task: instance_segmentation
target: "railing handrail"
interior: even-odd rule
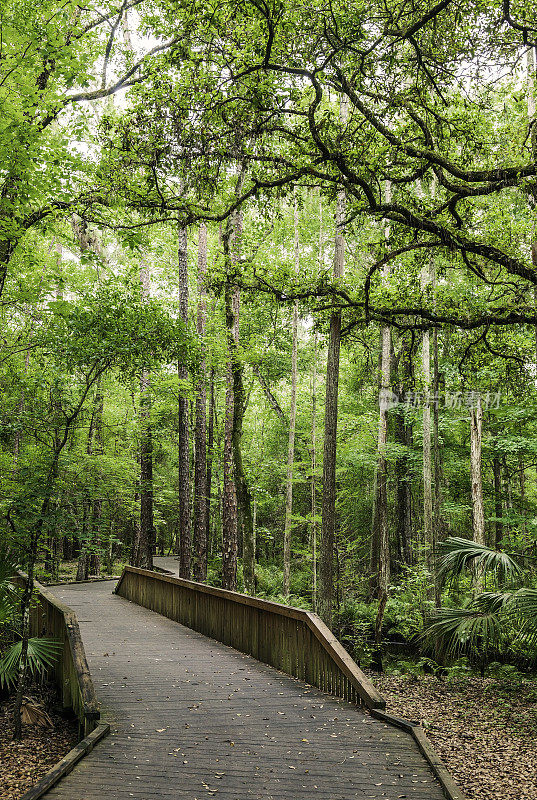
[[[77,617],[75,611],[60,601],[40,583],[34,580],[34,587],[37,592],[45,601],[59,612],[63,618],[67,641],[68,641],[76,676],[83,708],[84,720],[93,722],[100,719],[100,705],[97,698],[87,660]],[[28,576],[18,569],[17,574],[23,581],[28,581]]]
[[[267,600],[185,579],[131,566],[126,564],[114,591],[117,595],[126,575],[137,574],[157,581],[169,583],[202,594],[214,596],[270,613],[297,620],[305,624],[314,635],[329,656],[352,683],[365,705],[370,708],[384,709],[386,705],[385,701],[369,679],[354,661],[335,636],[318,615],[310,611]]]

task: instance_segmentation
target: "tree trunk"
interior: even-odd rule
[[[473,524],[473,538],[475,542],[485,545],[485,524],[482,479],[481,449],[482,441],[482,409],[481,400],[479,395],[475,405],[470,410],[470,441],[471,473],[472,512]],[[483,574],[481,570],[476,576],[476,587],[481,591],[483,584]]]
[[[494,456],[493,459],[494,496],[495,518],[495,541],[494,545],[495,549],[500,549],[503,536],[503,525],[502,502],[501,471],[501,464],[498,456]]]
[[[525,468],[523,455],[519,454],[518,459],[519,484],[520,492],[520,514],[522,519],[521,528],[522,533],[526,533],[525,509],[526,487]]]
[[[91,536],[91,547],[88,568],[89,574],[99,576],[101,569],[101,542],[100,529],[102,513],[102,499],[99,497],[93,499],[92,507]],[[104,396],[101,387],[101,383],[99,380],[96,387],[95,404],[95,422],[94,426],[95,434],[95,442],[94,453],[97,455],[102,455],[104,451],[103,442],[103,426]],[[100,493],[101,489],[98,485],[97,492]]]
[[[373,597],[382,598],[388,587],[390,576],[390,564],[387,487],[388,475],[388,467],[386,454],[388,426],[388,417],[387,413],[389,403],[388,394],[390,390],[391,334],[390,327],[382,327],[380,335],[381,355],[379,405],[379,419],[377,449],[376,491],[373,532],[371,573],[372,580],[371,593]]]
[[[215,401],[214,380],[214,368],[210,369],[210,391],[209,412],[207,442],[207,462],[206,495],[207,499],[206,506],[206,528],[208,540],[208,546],[211,540],[211,504],[212,488],[213,458],[214,436]]]
[[[154,527],[153,496],[153,451],[152,436],[150,376],[148,370],[144,369],[140,381],[140,408],[139,412],[140,426],[140,533],[138,555],[138,566],[145,569],[152,569],[155,534]],[[148,301],[150,288],[150,280],[148,264],[143,260],[140,265],[140,277],[142,302]]]
[[[428,596],[432,597],[434,590],[434,564],[433,559],[435,544],[434,539],[433,516],[433,498],[432,441],[431,416],[431,381],[430,358],[430,331],[424,330],[422,338],[422,366],[424,381],[424,402],[422,415],[423,433],[423,524],[425,555],[425,561],[430,578],[428,582],[427,590]]]
[[[227,364],[226,377],[225,419],[224,428],[223,468],[222,517],[222,587],[236,592],[237,584],[238,528],[238,521],[237,498],[234,474],[233,443],[234,415],[234,384],[231,360]],[[233,327],[232,292],[230,285],[226,284],[225,294],[226,306],[226,317],[229,337],[230,320]]]
[[[130,564],[136,566],[140,561],[140,514],[136,509],[132,518],[132,538],[130,558]],[[135,507],[137,510],[140,500],[139,483],[139,479],[137,479],[135,492],[134,493],[134,499]]]
[[[198,581],[205,581],[207,577],[207,553],[208,531],[207,496],[207,418],[206,360],[203,356],[200,370],[201,374],[196,396],[195,427],[194,503],[194,578]],[[207,228],[205,223],[201,223],[199,230],[198,259],[198,297],[197,332],[203,349],[204,341],[206,317],[206,295],[205,282],[207,270]]]
[[[443,512],[443,491],[444,477],[442,455],[442,450],[440,446],[439,415],[440,374],[439,369],[438,342],[438,330],[436,327],[433,331],[433,451],[434,473],[433,502],[433,527],[435,539],[435,545],[446,538],[446,524]],[[435,570],[435,601],[438,608],[441,604],[441,587]]]
[[[391,332],[389,326],[383,326],[380,333],[380,377],[378,443],[377,448],[376,491],[372,537],[371,556],[371,596],[379,598],[383,603],[383,597],[387,594],[390,578],[390,558],[387,489],[388,467],[386,454],[388,425],[388,419],[387,414],[391,396],[390,385],[391,357]],[[388,203],[391,199],[391,185],[386,183],[386,196]],[[385,241],[389,241],[390,229],[387,225],[385,231]],[[383,273],[383,277],[387,277],[390,267],[386,266]]]
[[[317,612],[317,596],[318,592],[317,581],[317,518],[317,489],[316,482],[317,460],[316,455],[317,437],[317,334],[314,330],[313,337],[313,363],[311,383],[311,484],[310,488],[311,496],[311,538],[312,560],[312,606],[314,611]]]
[[[311,541],[312,563],[312,606],[315,613],[318,609],[318,577],[317,516],[317,388],[317,350],[318,346],[317,331],[313,329],[313,360],[311,382],[311,446],[310,450],[311,468],[311,484],[310,488],[311,498]],[[319,265],[323,263],[324,248],[323,243],[323,215],[322,196],[319,188],[319,224],[318,257]]]
[[[321,535],[319,561],[319,581],[318,604],[319,613],[330,629],[333,624],[334,586],[334,553],[336,522],[336,471],[338,392],[341,327],[341,312],[332,312],[330,319],[330,327],[326,375],[325,420],[323,455],[323,481]],[[345,217],[346,200],[344,191],[340,190],[337,196],[335,221],[336,225],[333,275],[336,280],[343,276],[345,257],[344,221]]]
[[[59,563],[60,543],[58,537],[58,532],[56,519],[59,506],[58,500],[55,504],[56,508],[55,519],[48,542],[47,552],[48,556],[45,559],[44,567],[49,573],[53,581],[58,580],[59,574]],[[57,301],[62,301],[64,294],[64,284],[63,263],[62,259],[63,253],[63,249],[61,243],[55,239],[54,244],[56,255],[56,275],[54,276],[56,285],[55,296]],[[61,394],[54,399],[57,410],[61,413]],[[21,398],[22,401],[21,412],[24,406],[23,398]],[[30,350],[26,355],[28,358]],[[19,447],[17,443],[17,454]],[[25,372],[27,371],[27,367],[25,367]]]
[[[190,464],[189,441],[190,435],[188,399],[185,395],[180,383],[179,392],[178,417],[179,437],[178,468],[179,490],[179,573],[180,577],[189,579],[191,575],[191,551],[192,547],[191,536],[190,479]],[[178,234],[178,266],[179,288],[179,314],[186,326],[188,320],[188,269],[187,232],[186,228],[180,228]],[[178,370],[179,381],[184,382],[188,380],[188,371],[185,365],[179,363]]]
[[[233,426],[232,433],[233,455],[233,468],[238,515],[238,523],[240,534],[237,538],[237,546],[242,545],[242,559],[245,590],[249,593],[255,592],[255,544],[253,526],[252,499],[243,464],[241,443],[243,430],[243,420],[246,407],[246,398],[243,382],[243,367],[238,353],[239,339],[239,322],[240,294],[238,286],[233,286],[232,293],[228,295],[228,301],[226,305],[226,320],[228,332],[228,343],[233,384]],[[227,262],[234,272],[240,259],[242,231],[242,215],[237,210],[232,219],[232,250],[229,249],[230,237],[226,238]]]
[[[89,500],[88,498],[84,498],[82,506],[81,545],[78,558],[76,575],[75,580],[80,581],[87,580],[89,575],[88,550],[88,534]]]
[[[90,518],[91,500],[88,495],[83,499],[82,506],[82,519],[80,543],[76,576],[76,581],[80,581],[87,580],[89,576],[89,559],[91,522]],[[90,457],[94,452],[94,444],[97,422],[101,401],[101,379],[99,378],[97,382],[94,396],[86,446],[86,452]]]
[[[504,491],[503,493],[505,509],[504,518],[505,518],[504,525],[504,531],[506,535],[509,535],[511,531],[511,526],[510,522],[511,518],[511,514],[513,506],[512,501],[511,478],[507,461],[507,456],[502,456],[502,467],[504,483]]]
[[[404,449],[404,454],[398,458],[395,466],[396,488],[396,500],[395,519],[399,558],[401,563],[409,566],[412,562],[411,542],[412,530],[411,485],[410,464],[408,452],[412,444],[412,423],[407,422],[407,418],[402,410],[398,410],[395,416],[395,426],[394,435],[396,440]],[[401,346],[401,351],[399,359],[399,367],[400,377],[398,391],[400,403],[404,400],[410,389],[413,377],[412,350],[412,338],[404,336]]]
[[[288,445],[286,485],[286,494],[283,551],[283,596],[288,598],[290,590],[291,544],[293,501],[293,471],[295,456],[295,438],[297,403],[298,342],[298,304],[296,300],[293,305],[292,320],[292,353],[291,376],[290,417]],[[298,275],[299,269],[298,205],[295,189],[294,202],[294,240],[295,262],[295,274]]]

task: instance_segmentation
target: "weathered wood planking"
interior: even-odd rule
[[[121,596],[247,654],[290,675],[301,679],[330,694],[376,709],[385,709],[385,701],[328,628],[316,614],[300,609],[126,565],[115,591]]]
[[[100,711],[86,657],[76,614],[72,609],[62,603],[42,586],[35,581],[36,592],[32,602],[30,613],[30,635],[51,637],[62,642],[62,653],[48,673],[61,690],[63,708],[71,708],[79,719],[80,733],[85,737],[97,727],[100,717]],[[22,586],[26,580],[25,573],[19,572],[13,581]]]
[[[46,795],[47,800],[164,800],[290,800],[399,800],[443,800],[442,790],[411,736],[334,696],[330,696],[251,657],[112,593],[110,583],[62,586],[53,591],[77,613],[91,671],[106,716],[111,724],[111,734]]]

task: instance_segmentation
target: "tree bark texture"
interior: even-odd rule
[[[387,487],[388,475],[388,466],[386,453],[388,426],[388,410],[390,394],[391,352],[391,329],[387,326],[382,326],[380,333],[380,367],[379,396],[379,415],[376,480],[376,494],[373,523],[371,553],[371,595],[382,600],[388,589],[390,578],[390,559]],[[390,201],[392,196],[391,185],[386,183],[386,200]],[[388,224],[385,228],[385,239],[388,243],[390,236],[390,228]],[[383,279],[389,275],[389,264],[383,269]]]
[[[190,440],[189,407],[188,398],[180,387],[178,407],[178,432],[179,436],[178,459],[178,467],[179,533],[179,576],[188,580],[191,576],[191,555],[192,547],[190,477]],[[186,326],[188,320],[188,266],[187,233],[186,228],[180,228],[178,232],[178,270],[179,292],[179,314]],[[186,382],[188,378],[188,368],[182,363],[178,365],[179,382]]]
[[[152,439],[150,375],[148,370],[144,368],[140,381],[140,408],[139,412],[140,424],[140,534],[138,554],[139,562],[137,566],[147,569],[153,569],[154,520],[153,503],[153,446]],[[150,286],[149,268],[147,262],[142,261],[140,267],[141,296],[144,303],[149,298]]]
[[[208,531],[207,496],[207,403],[206,360],[203,354],[200,369],[200,378],[196,393],[195,424],[194,503],[194,579],[198,581],[205,581],[207,576],[207,553]],[[201,223],[199,229],[198,252],[198,304],[196,328],[202,347],[205,334],[206,314],[206,291],[205,284],[207,269],[207,228],[205,223]]]
[[[495,539],[494,546],[496,549],[500,549],[503,536],[502,492],[501,477],[501,463],[498,456],[494,456],[492,464],[493,468],[494,493],[495,521]]]
[[[336,472],[338,391],[341,330],[341,312],[332,312],[330,319],[330,326],[326,373],[325,424],[323,452],[323,479],[321,535],[319,559],[319,579],[318,608],[320,615],[329,627],[333,626],[334,586],[334,555],[336,520]],[[336,280],[343,276],[345,257],[345,243],[343,226],[345,218],[346,199],[344,191],[339,191],[336,204],[336,222],[335,245],[333,275]]]
[[[295,437],[297,406],[298,343],[298,304],[296,300],[293,305],[292,318],[292,352],[291,375],[290,417],[288,443],[286,483],[286,494],[283,551],[283,597],[288,597],[290,592],[291,546],[293,502],[293,475],[295,456]],[[294,198],[294,240],[295,272],[298,276],[299,266],[299,242],[298,219],[298,206],[296,192]]]
[[[226,385],[223,462],[222,521],[222,584],[223,588],[235,591],[237,587],[238,529],[238,520],[237,497],[235,482],[233,448],[234,414],[234,379],[231,358],[226,368]],[[233,327],[234,321],[232,295],[232,287],[226,283],[225,295],[226,317],[228,337],[233,337]]]
[[[412,564],[412,552],[411,548],[412,534],[412,483],[409,454],[413,439],[412,423],[401,408],[395,415],[395,428],[394,433],[396,441],[404,448],[403,454],[398,458],[395,467],[396,486],[395,517],[399,559],[401,563],[408,565]],[[405,335],[401,344],[401,351],[398,362],[398,366],[400,377],[398,383],[398,395],[401,403],[412,387],[413,375],[413,363],[412,340],[410,336]]]
[[[482,418],[483,418],[481,401],[479,397],[475,404],[471,409],[470,414],[470,445],[472,512],[473,522],[473,537],[474,541],[480,544],[485,544],[485,524],[483,494],[482,477],[482,461],[481,457],[482,445]]]

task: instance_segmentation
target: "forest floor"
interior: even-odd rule
[[[17,800],[38,781],[62,758],[78,743],[78,729],[76,721],[69,720],[52,710],[56,698],[54,690],[33,688],[25,695],[43,706],[53,726],[23,725],[23,740],[15,743],[12,739],[12,700],[0,700],[0,783],[2,800]]]
[[[505,680],[472,678],[442,679],[434,677],[395,676],[371,674],[371,678],[386,700],[388,713],[421,723],[430,741],[458,784],[470,800],[537,800],[537,682],[520,679]]]

